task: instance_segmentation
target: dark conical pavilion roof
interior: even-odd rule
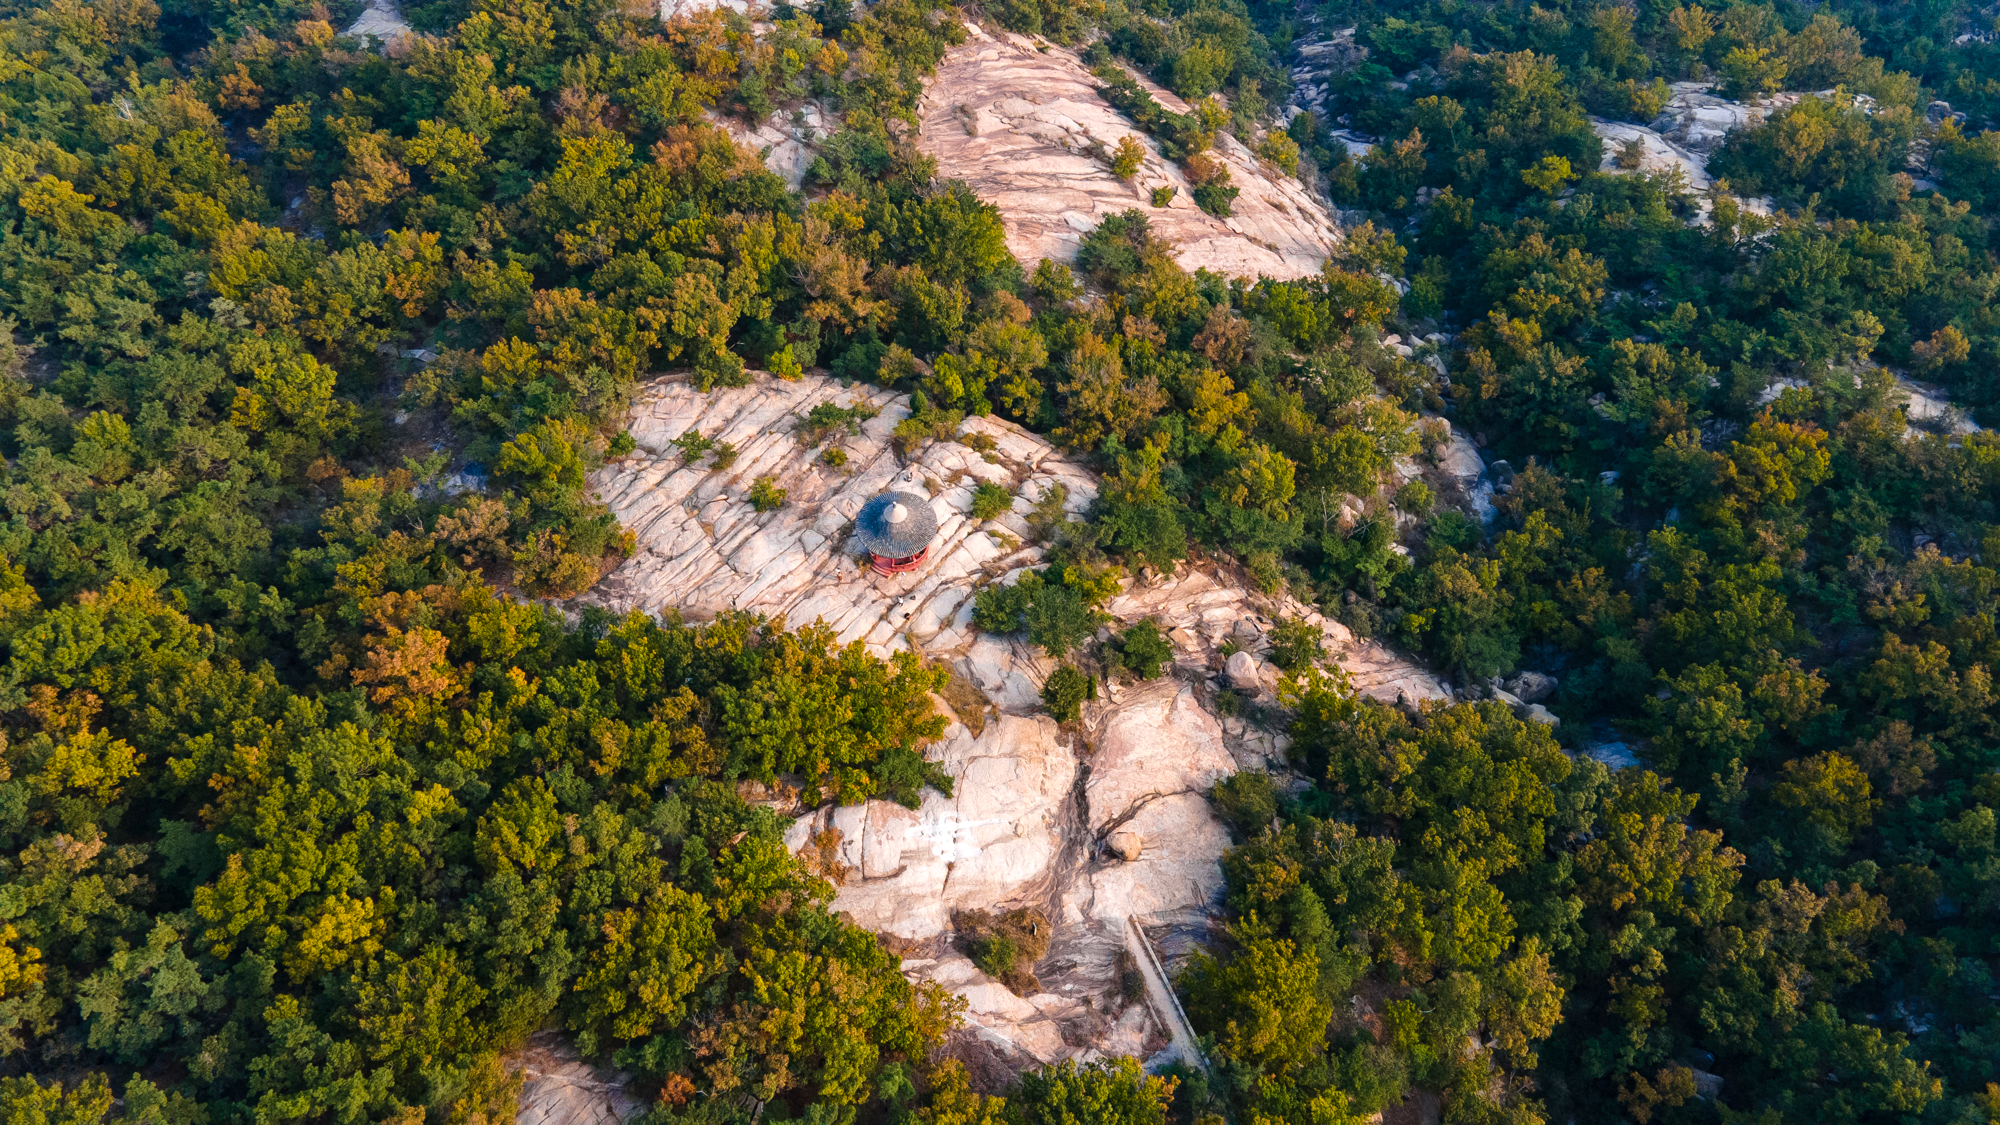
[[[861,546],[872,554],[887,558],[901,558],[916,554],[928,544],[938,529],[938,521],[930,499],[909,492],[889,491],[875,496],[864,505],[856,520],[856,535]]]

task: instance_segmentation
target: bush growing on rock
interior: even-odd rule
[[[1079,720],[1082,702],[1096,698],[1095,679],[1066,662],[1053,670],[1045,681],[1040,694],[1046,708],[1059,723],[1070,723]]]
[[[1120,138],[1119,142],[1112,154],[1111,164],[1113,172],[1120,180],[1130,181],[1138,172],[1146,154],[1144,146],[1134,138],[1128,135]]]
[[[974,964],[994,979],[1003,979],[1013,974],[1020,959],[1019,946],[1007,936],[999,934],[989,934],[974,939],[970,944]]]
[[[672,441],[679,450],[684,464],[692,464],[698,461],[710,451],[716,448],[716,443],[696,429],[691,428]]]
[[[981,521],[989,520],[1012,509],[1013,494],[1003,486],[989,482],[981,482],[976,488],[972,497],[971,514],[973,519]]]
[[[1324,636],[1320,629],[1303,620],[1288,618],[1281,618],[1274,622],[1269,635],[1270,644],[1269,661],[1286,672],[1302,672],[1315,666],[1324,656]]]
[[[1256,151],[1261,158],[1274,164],[1288,175],[1297,175],[1300,164],[1300,150],[1298,144],[1287,134],[1272,130],[1260,140]]]
[[[1035,501],[1027,518],[1030,530],[1037,539],[1046,542],[1058,540],[1073,521],[1066,507],[1069,493],[1066,486],[1058,482],[1044,485],[1041,494]]]
[[[1159,142],[1168,159],[1181,160],[1207,149],[1212,143],[1216,126],[1207,123],[1199,113],[1179,114],[1166,110],[1141,86],[1118,66],[1109,62],[1093,67],[1092,73],[1106,84],[1097,90],[1112,105],[1128,115]]]
[[[1216,784],[1210,795],[1217,812],[1232,828],[1239,839],[1255,838],[1273,823],[1278,814],[1278,800],[1276,787],[1269,774],[1259,771],[1247,771],[1234,774]]]
[[[776,487],[776,477],[767,474],[756,477],[748,494],[752,507],[759,513],[774,511],[785,503],[788,496],[788,490]]]
[[[876,417],[879,411],[864,404],[844,406],[831,402],[822,402],[814,406],[800,422],[797,432],[802,442],[809,446],[819,444],[837,431],[843,431],[849,434],[859,434],[861,423]]]
[[[1138,275],[1149,261],[1157,260],[1164,252],[1154,235],[1150,224],[1142,212],[1129,210],[1118,214],[1108,216],[1086,235],[1078,250],[1077,264],[1091,279],[1111,288],[1117,288]]]
[[[1163,666],[1173,659],[1173,646],[1154,620],[1146,619],[1129,627],[1117,638],[1116,651],[1120,665],[1143,681],[1159,677]]]
[[[1194,190],[1200,190],[1204,184],[1226,183],[1230,178],[1230,166],[1204,152],[1197,152],[1182,164],[1182,170],[1188,174],[1188,182],[1194,185]]]
[[[991,585],[975,595],[974,624],[985,632],[1005,633],[1025,630],[1030,641],[1053,657],[1062,657],[1086,640],[1105,618],[1098,606],[1116,591],[1116,578],[1108,573],[1096,574],[1087,566],[1075,564],[1024,574],[1012,585]],[[1052,581],[1047,575],[1053,571],[1057,577]]]
[[[897,450],[906,457],[912,455],[927,442],[950,439],[964,421],[966,415],[963,411],[933,406],[922,390],[911,394],[911,416],[899,422],[892,433]]]
[[[1040,983],[1033,974],[1033,966],[1047,954],[1053,933],[1051,922],[1039,909],[1019,908],[998,916],[982,910],[959,911],[952,916],[952,925],[960,947],[980,969],[1018,994],[1025,996],[1040,991]]]

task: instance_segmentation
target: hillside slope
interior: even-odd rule
[[[659,380],[643,391],[630,424],[639,449],[592,476],[592,487],[639,537],[634,555],[583,599],[612,608],[705,617],[732,608],[786,616],[794,628],[818,620],[881,654],[912,647],[953,670],[952,727],[930,753],[957,782],[953,797],[930,789],[914,811],[886,801],[810,808],[782,789],[763,796],[799,819],[786,839],[840,885],[835,907],[904,945],[906,973],[943,983],[970,1004],[959,1045],[995,1074],[1084,1054],[1155,1053],[1172,1041],[1172,1014],[1122,997],[1120,958],[1132,926],[1145,926],[1172,958],[1206,936],[1220,915],[1221,856],[1231,842],[1205,795],[1214,782],[1243,768],[1289,773],[1278,723],[1223,715],[1216,696],[1231,684],[1225,651],[1252,653],[1247,690],[1254,715],[1271,716],[1278,671],[1260,658],[1277,615],[1312,621],[1359,690],[1388,701],[1447,697],[1431,674],[1289,598],[1267,596],[1216,570],[1186,565],[1147,584],[1131,583],[1105,607],[1116,628],[1153,618],[1175,644],[1171,673],[1151,682],[1114,681],[1071,727],[1048,718],[1038,693],[1056,664],[1020,637],[981,634],[971,625],[972,594],[1044,559],[1027,517],[1049,487],[1062,485],[1072,513],[1087,508],[1097,489],[1095,475],[1038,436],[997,418],[969,418],[956,440],[931,442],[907,457],[893,449],[891,431],[908,413],[908,397],[811,375],[702,394],[677,377]],[[963,910],[1037,909],[1055,925],[1039,991],[1021,997],[979,971],[956,942],[953,917]],[[847,542],[856,510],[885,487],[930,493],[940,524],[929,564],[907,574],[874,573]],[[880,411],[853,431],[801,441],[797,421],[822,402]],[[672,441],[692,429],[738,450],[730,465],[686,464]],[[982,524],[969,514],[974,485],[996,483],[1016,493],[1014,509]],[[786,491],[783,507],[758,514],[747,497],[759,477]],[[837,469],[822,456],[836,446],[847,456]]]
[[[1339,229],[1319,200],[1297,181],[1261,162],[1233,137],[1219,134],[1215,150],[1241,191],[1227,220],[1197,209],[1185,174],[1161,155],[1158,144],[1096,94],[1097,82],[1073,51],[1037,44],[1027,37],[967,24],[968,42],[948,55],[921,101],[921,147],[938,160],[940,176],[965,180],[1004,216],[1010,248],[1028,270],[1044,258],[1072,261],[1082,237],[1108,215],[1139,207],[1157,232],[1177,243],[1179,264],[1234,276],[1292,278],[1315,274],[1340,239]],[[1130,183],[1119,180],[1092,146],[1108,150],[1129,134],[1146,146],[1145,163]],[[1168,207],[1154,208],[1149,195],[1159,185],[1177,188]],[[1171,111],[1186,112],[1185,104],[1162,89],[1152,95]]]

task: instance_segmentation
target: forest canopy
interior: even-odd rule
[[[674,16],[616,0],[432,0],[403,7],[415,33],[386,44],[348,35],[358,3],[0,0],[0,1117],[11,1122],[473,1125],[514,1115],[506,1052],[543,1029],[633,1076],[652,1123],[1328,1125],[1426,1109],[1445,1122],[2000,1122],[2000,700],[2000,438],[2000,242],[2000,47],[1990,15],[1965,4],[1360,2],[831,0]],[[1053,565],[978,599],[976,621],[1062,661],[1043,697],[1069,719],[1107,676],[1159,676],[1173,648],[1149,623],[1100,640],[1101,606],[1122,580],[1198,560],[1420,657],[1454,685],[1458,701],[1396,708],[1359,697],[1308,640],[1286,640],[1283,707],[1245,716],[1289,735],[1289,785],[1244,773],[1212,794],[1230,829],[1224,931],[1176,979],[1211,1066],[1149,1076],[1133,1059],[1052,1066],[990,1090],[945,1050],[960,1002],[901,975],[899,953],[831,910],[836,872],[745,790],[799,786],[806,802],[918,801],[952,780],[930,760],[946,673],[910,653],[886,659],[809,621],[620,617],[576,604],[636,543],[585,482],[632,445],[624,413],[641,379],[672,370],[706,391],[811,371],[907,392],[906,453],[993,413],[1045,435],[1102,475],[1088,520],[1045,514]],[[1226,217],[1237,192],[1211,150],[1238,143],[1341,208],[1345,236],[1320,272],[1290,281],[1185,271],[1140,204],[1088,232],[1073,263],[1017,261],[1002,216],[915,144],[922,84],[975,19],[1077,51],[1113,104],[1188,172],[1202,209]],[[1624,166],[1598,127],[1654,122],[1684,82],[1737,100],[1786,92],[1714,152],[1711,189]],[[731,133],[811,106],[828,125],[797,189]],[[1300,46],[1340,38],[1321,102],[1289,111]],[[1495,462],[1490,505],[1437,470],[1469,438]],[[1530,671],[1554,683],[1538,715],[1494,691]],[[1912,379],[1950,409],[1906,411]],[[1187,100],[1169,112],[1139,78]]]

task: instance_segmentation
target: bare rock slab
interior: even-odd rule
[[[1036,435],[997,418],[969,418],[960,433],[992,440],[988,453],[956,441],[932,441],[906,463],[890,445],[894,425],[909,416],[908,398],[877,387],[844,388],[831,378],[810,375],[792,382],[763,377],[750,386],[703,393],[678,376],[658,379],[641,390],[628,425],[638,449],[592,475],[591,487],[638,539],[634,554],[580,600],[618,610],[677,611],[698,621],[735,608],[784,617],[795,627],[824,621],[843,643],[861,639],[879,656],[948,634],[965,635],[973,589],[990,578],[1040,562],[1043,552],[1008,529],[1009,514],[985,523],[970,519],[972,489],[980,482],[998,483],[1017,493],[1016,516],[1058,484],[1067,490],[1066,509],[1081,514],[1097,496],[1096,478]],[[890,488],[929,496],[940,527],[925,565],[905,574],[879,575],[848,542],[854,518],[869,498]],[[808,444],[796,432],[803,416],[822,403],[880,411],[854,435],[843,431]],[[673,441],[692,430],[734,446],[739,456],[724,470],[710,456],[687,464]],[[749,501],[750,488],[763,475],[788,495],[775,511],[758,513]],[[821,456],[836,445],[846,456],[846,465],[831,467]]]
[[[508,1063],[519,1070],[524,1081],[518,1100],[517,1125],[620,1125],[642,1114],[649,1106],[628,1087],[628,1075],[599,1068],[582,1061],[566,1037],[553,1032],[539,1033]]]
[[[964,180],[1003,215],[1009,247],[1029,270],[1041,259],[1073,262],[1082,237],[1109,215],[1136,208],[1145,213],[1155,231],[1177,243],[1179,264],[1234,276],[1291,279],[1317,273],[1340,239],[1339,228],[1312,191],[1259,160],[1231,136],[1218,137],[1215,155],[1227,164],[1240,193],[1227,220],[1208,215],[1193,204],[1192,185],[1149,136],[1095,93],[1099,83],[1073,52],[1014,34],[968,25],[969,41],[947,55],[921,102],[921,148],[938,159],[940,176]],[[1118,179],[1094,149],[1110,150],[1126,135],[1140,141],[1147,152],[1141,169],[1129,183]],[[1169,206],[1154,209],[1149,198],[1153,187],[1177,188]],[[1153,95],[1172,111],[1188,108],[1171,94],[1155,88]]]
[[[1063,843],[1059,823],[1072,796],[1077,761],[1052,719],[1004,715],[988,723],[978,737],[956,725],[933,755],[955,782],[952,798],[928,789],[917,811],[884,801],[821,810],[794,823],[786,839],[794,851],[804,848],[812,837],[831,828],[840,831],[839,861],[850,870],[834,904],[864,927],[909,940],[932,939],[948,930],[952,913],[1017,900],[1048,877]]]

